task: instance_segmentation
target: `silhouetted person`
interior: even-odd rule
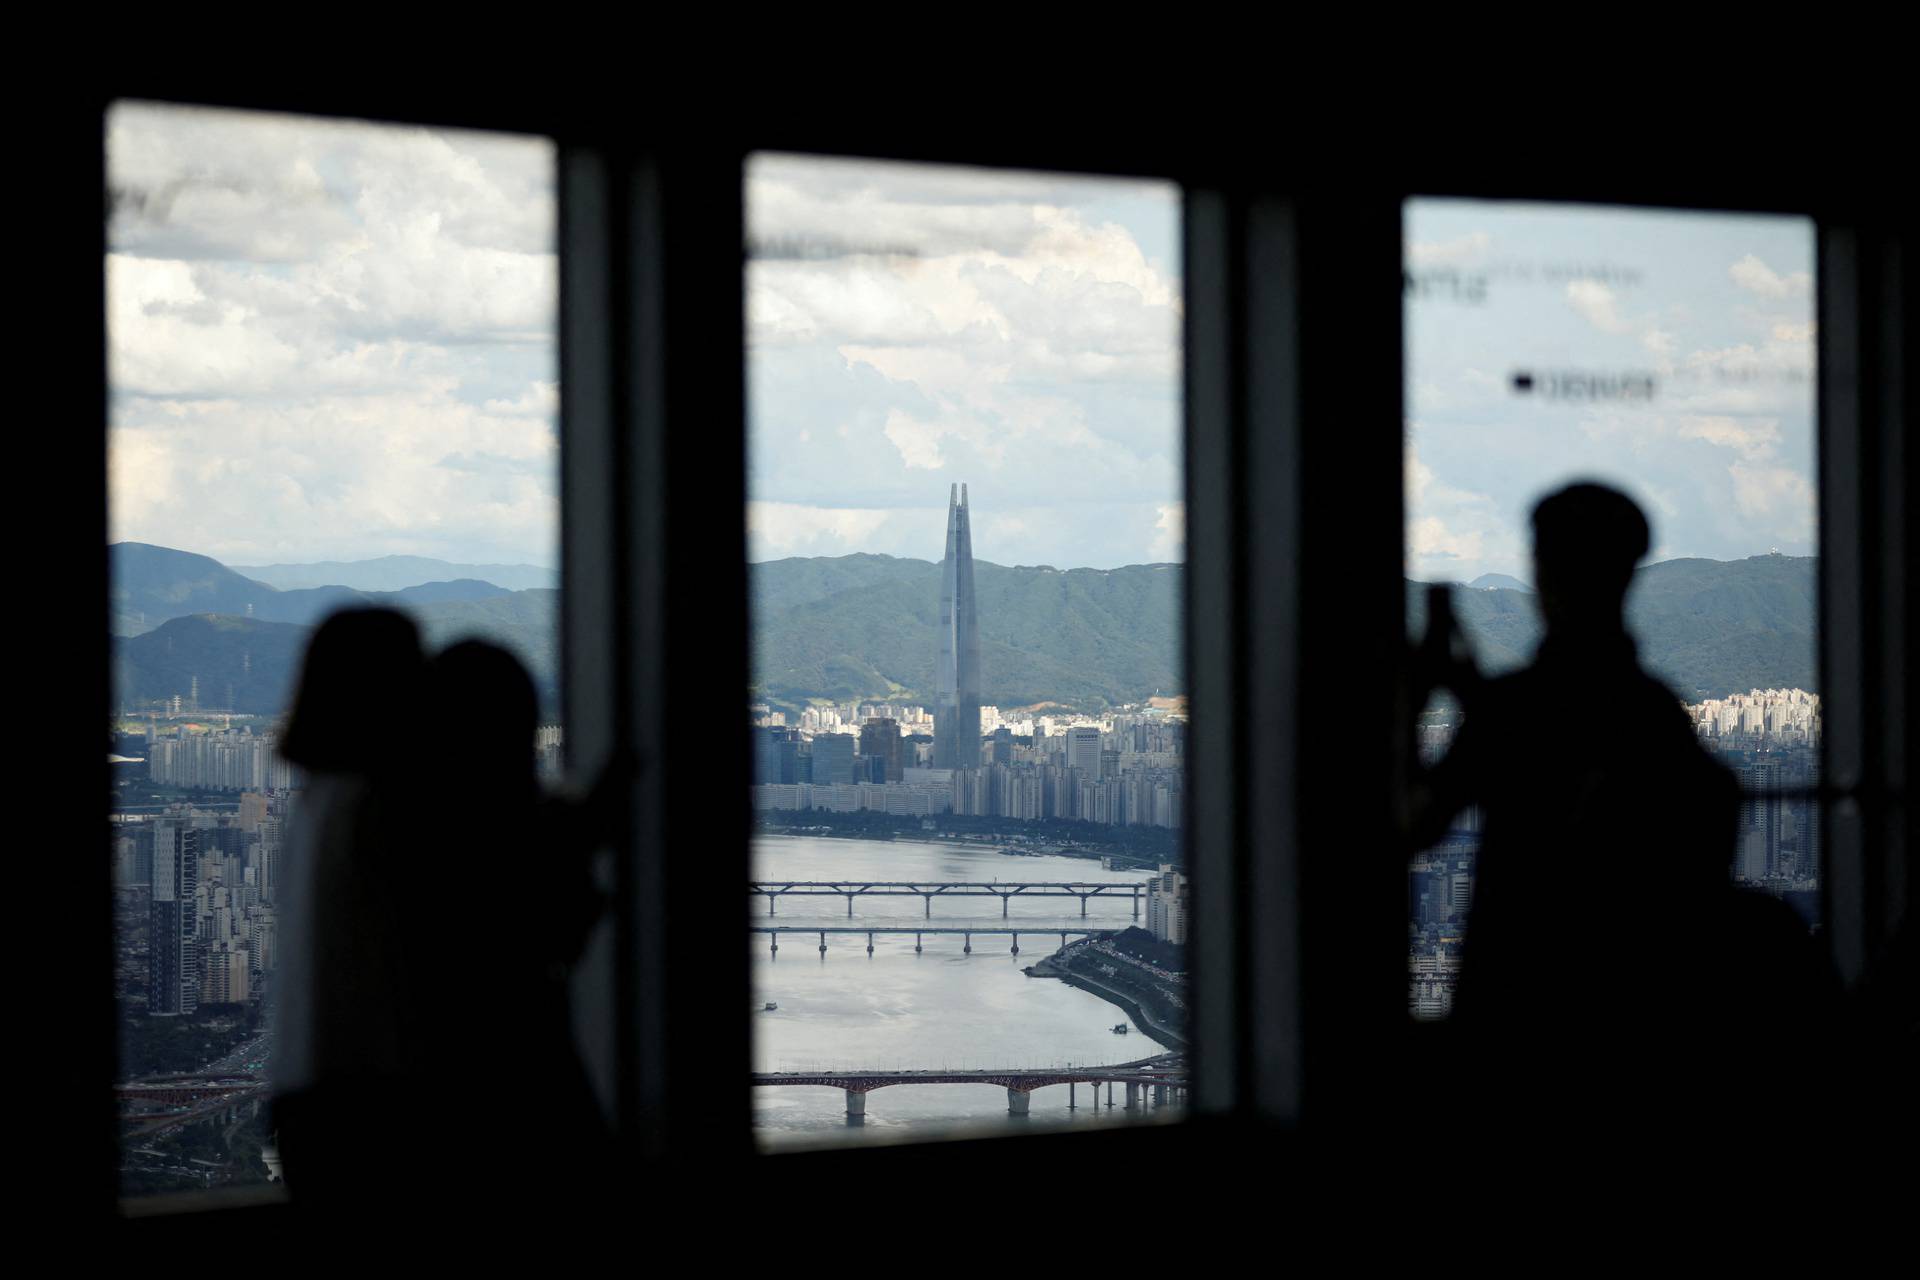
[[[589,858],[610,830],[609,814],[628,778],[616,766],[585,804],[544,796],[536,776],[534,744],[539,712],[533,681],[515,656],[487,642],[455,643],[431,661],[427,688],[425,771],[414,798],[431,815],[420,843],[396,870],[394,889],[422,907],[410,913],[405,952],[409,1028],[404,1054],[423,1095],[422,1134],[429,1136],[448,1189],[462,1196],[588,1195],[605,1176],[605,1123],[573,1039],[568,978],[603,907]]]
[[[1461,809],[1478,804],[1484,820],[1447,1050],[1464,1121],[1483,1134],[1561,1139],[1580,1129],[1604,1141],[1633,1132],[1739,1125],[1743,1108],[1759,1104],[1784,1065],[1776,1053],[1794,1038],[1794,1019],[1819,1003],[1818,956],[1788,907],[1733,890],[1730,880],[1740,797],[1734,777],[1706,753],[1673,693],[1642,671],[1624,620],[1624,598],[1651,540],[1645,518],[1629,497],[1601,485],[1575,484],[1546,497],[1533,509],[1534,581],[1545,633],[1531,667],[1483,682],[1458,652],[1449,610],[1436,610],[1425,658],[1425,682],[1454,689],[1465,718],[1451,749],[1415,788],[1414,847],[1435,843]]]
[[[567,979],[602,908],[588,858],[609,832],[631,765],[618,758],[586,803],[543,797],[533,761],[538,709],[533,683],[518,660],[497,646],[469,640],[425,661],[412,622],[386,610],[339,613],[320,628],[310,646],[285,752],[309,774],[296,809],[297,880],[282,897],[306,923],[290,932],[276,1061],[276,1116],[288,1185],[296,1203],[322,1211],[425,1218],[510,1202],[521,1215],[564,1198],[574,1208],[611,1187],[605,1123],[573,1041]]]
[[[277,905],[281,923],[275,981],[274,1120],[288,1187],[298,1203],[320,1206],[384,1193],[395,1169],[389,1150],[404,1102],[396,1085],[403,1067],[406,1015],[401,1003],[403,905],[388,891],[387,869],[412,843],[403,768],[411,730],[418,724],[425,664],[416,627],[406,616],[381,608],[337,612],[318,628],[310,643],[281,752],[306,775],[292,805]]]

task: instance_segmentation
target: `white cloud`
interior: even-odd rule
[[[1811,273],[1797,270],[1782,276],[1753,254],[1747,254],[1729,267],[1729,277],[1741,287],[1767,299],[1784,299],[1804,296],[1811,288]]]
[[[424,554],[454,559],[554,562],[558,534],[552,149],[544,140],[131,103],[109,115],[109,176],[114,198],[107,275],[112,401],[109,440],[111,536],[179,547],[238,562]]]
[[[1154,537],[1150,547],[1150,554],[1155,562],[1179,562],[1185,559],[1185,502],[1173,502],[1160,505],[1154,527]]]
[[[1782,438],[1778,423],[1770,421],[1743,422],[1729,417],[1688,417],[1681,419],[1677,434],[1680,439],[1695,439],[1735,450],[1748,459],[1771,456]]]
[[[918,422],[899,410],[889,412],[884,433],[897,448],[907,468],[938,469],[946,464],[938,446],[942,432],[939,426]]]
[[[1812,537],[1816,496],[1808,478],[1791,467],[1740,460],[1729,465],[1735,499],[1741,511],[1748,516],[1762,518],[1784,536],[1805,539]]]
[[[772,157],[754,160],[747,179],[750,234],[757,251],[748,272],[755,498],[803,507],[909,510],[945,491],[929,487],[928,472],[975,482],[976,533],[993,532],[1014,559],[1066,564],[1139,562],[1172,546],[1166,531],[1132,513],[1158,510],[1180,494],[1181,287],[1165,268],[1172,240],[1153,253],[1110,210],[1132,202],[1175,227],[1176,192],[1162,185]],[[1091,502],[1125,507],[1126,519],[1097,525],[1090,543],[1072,525]],[[924,537],[901,526],[905,545],[862,548],[925,555]]]
[[[1610,287],[1599,281],[1591,279],[1575,279],[1566,285],[1566,299],[1574,309],[1596,327],[1608,333],[1628,333],[1634,326],[1618,314],[1615,295]]]
[[[867,541],[898,513],[885,510],[839,508],[751,500],[747,505],[747,528],[752,547],[751,558],[756,560],[796,555],[836,555],[866,549]]]

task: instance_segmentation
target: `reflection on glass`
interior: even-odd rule
[[[286,851],[300,812],[302,779],[275,751],[306,641],[317,621],[346,604],[383,603],[410,613],[431,645],[477,634],[513,649],[532,670],[549,723],[538,746],[549,770],[559,760],[555,663],[557,528],[552,151],[538,140],[141,104],[118,104],[109,115],[110,524],[115,681],[113,834],[123,1191],[129,1195],[264,1182],[279,1175],[265,1112],[277,990],[299,885]],[[415,735],[422,769],[434,728],[369,704],[353,710],[368,736]],[[400,913],[435,911],[434,901],[399,901]]]
[[[764,1144],[914,1137],[1172,1115],[1184,1092],[1186,895],[1181,846],[1185,709],[1178,649],[1182,540],[1177,193],[1166,185],[764,155],[748,165],[750,362],[749,533],[754,614],[754,883],[750,886],[756,1128]]]
[[[1633,496],[1652,522],[1653,544],[1628,596],[1628,619],[1642,665],[1674,690],[1705,746],[1734,771],[1749,794],[1730,874],[1812,910],[1819,872],[1818,810],[1804,792],[1816,784],[1821,717],[1816,671],[1813,236],[1806,219],[1420,199],[1407,203],[1405,266],[1408,400],[1405,463],[1409,616],[1415,636],[1425,633],[1425,583],[1454,582],[1453,609],[1486,675],[1528,662],[1541,631],[1531,580],[1527,511],[1538,497],[1575,479],[1599,480]],[[1411,1005],[1417,1017],[1447,1012],[1472,893],[1479,816],[1470,810],[1438,844],[1414,861],[1410,890]],[[1539,750],[1568,756],[1610,751],[1608,706],[1540,707]],[[1418,748],[1429,763],[1443,755],[1459,727],[1454,706],[1438,700],[1420,717]],[[1620,832],[1621,865],[1595,869],[1595,884],[1634,874],[1632,832]]]

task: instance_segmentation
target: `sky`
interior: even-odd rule
[[[794,156],[759,156],[749,165],[749,554],[754,560],[867,552],[934,560],[942,556],[950,485],[968,483],[975,557],[997,563],[1102,568],[1182,559],[1184,535],[1181,465],[1181,331],[1177,188],[1164,184]]]
[[[1805,218],[1419,199],[1407,208],[1407,399],[1406,466],[1409,575],[1419,579],[1469,581],[1488,571],[1529,579],[1525,538],[1528,510],[1537,496],[1574,478],[1594,478],[1622,487],[1642,504],[1654,529],[1651,560],[1815,554],[1813,229]],[[1652,394],[1594,399],[1551,392],[1580,389],[1594,375]],[[1515,391],[1518,373],[1534,374],[1533,391]]]
[[[417,554],[464,562],[556,564],[558,537],[553,147],[542,139],[127,103],[109,116],[110,534],[254,564]],[[937,560],[950,484],[969,483],[977,557],[998,563],[1106,567],[1182,559],[1180,198],[1170,184],[763,154],[748,167],[749,548],[752,559],[870,552]],[[1407,556],[1412,577],[1467,580],[1489,571],[1524,577],[1526,508],[1549,486],[1583,474],[1621,483],[1649,509],[1658,558],[1814,551],[1812,229],[1804,219],[1422,200],[1407,206]],[[1554,373],[1652,380],[1652,398],[1574,401],[1550,395]],[[1535,392],[1513,390],[1519,371],[1541,371]]]
[[[107,127],[112,204],[107,271],[110,379],[110,537],[176,547],[237,564],[357,559],[408,553],[464,562],[558,564],[555,206],[552,147],[546,140],[134,103],[115,105]]]

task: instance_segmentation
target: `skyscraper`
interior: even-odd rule
[[[151,899],[149,909],[149,1013],[155,1015],[191,1014],[197,1009],[201,989],[199,959],[197,899],[203,831],[190,826],[185,819],[163,819],[155,824]]]
[[[933,767],[938,768],[973,768],[980,764],[980,677],[978,657],[978,625],[968,503],[965,485],[956,485],[950,492],[940,611],[941,642],[937,678]]]
[[[885,717],[870,718],[861,727],[859,749],[861,756],[878,759],[883,762],[884,774],[880,781],[901,782],[903,767],[903,744],[897,720]]]
[[[1079,770],[1084,780],[1094,781],[1101,780],[1103,759],[1100,729],[1092,726],[1076,726],[1068,729],[1066,736],[1066,764],[1068,768]]]

